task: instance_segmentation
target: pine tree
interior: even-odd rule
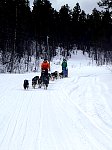
[[[73,40],[74,38],[77,42],[78,40],[79,36],[78,38],[80,30],[79,27],[80,27],[79,20],[81,12],[81,9],[79,3],[76,3],[76,5],[73,9],[72,16],[72,30]]]
[[[59,11],[59,31],[61,40],[66,43],[67,41],[68,43],[68,37],[70,40],[70,30],[71,26],[70,28],[71,24],[71,13],[70,8],[67,4],[63,6],[62,6],[60,10]]]
[[[101,7],[107,10],[108,12],[111,8],[112,10],[112,0],[102,0],[98,2],[99,7]]]

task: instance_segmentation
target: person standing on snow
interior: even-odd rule
[[[68,76],[68,72],[67,63],[66,59],[63,59],[63,61],[61,65],[62,67],[63,76],[66,77]]]

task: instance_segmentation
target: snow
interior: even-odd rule
[[[77,54],[72,54],[72,57],[68,59],[68,65],[69,73],[68,78],[58,79],[50,82],[47,90],[44,90],[44,88],[38,89],[40,88],[33,89],[31,85],[31,79],[35,76],[40,74],[40,72],[31,73],[23,74],[0,74],[0,150],[112,150],[112,102],[111,104],[112,96],[111,92],[112,86],[112,73],[111,66],[96,66],[87,55],[84,56],[80,50]],[[56,58],[51,62],[51,72],[56,70],[61,71],[61,61]],[[28,78],[30,85],[28,90],[23,90],[23,80]]]

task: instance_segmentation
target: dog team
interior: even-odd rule
[[[32,86],[35,90],[36,85],[38,85],[38,88],[41,88],[43,85],[44,89],[48,90],[47,89],[49,84],[49,80],[55,81],[54,80],[59,78],[60,78],[60,79],[64,77],[68,77],[67,61],[64,59],[63,60],[62,65],[61,63],[62,68],[62,72],[59,73],[58,71],[55,71],[51,73],[48,73],[49,69],[50,71],[50,66],[47,60],[48,59],[44,59],[43,63],[41,65],[41,74],[39,78],[39,76],[35,76],[32,80]],[[29,81],[26,79],[25,78],[23,85],[24,89],[28,89],[29,87]]]

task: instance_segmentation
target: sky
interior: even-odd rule
[[[68,77],[66,78],[54,80],[53,82],[51,79],[47,91],[43,87],[38,89],[38,84],[34,90],[31,84],[33,76],[40,75],[40,71],[36,72],[31,72],[23,74],[0,74],[0,150],[112,150],[112,83],[112,66],[98,66],[89,58],[87,54],[82,55],[82,51],[73,50],[75,51],[71,53],[71,58],[68,58]],[[61,72],[61,64],[63,57],[58,54],[51,62],[51,72],[57,71]],[[23,87],[23,83],[24,79],[29,79],[29,89],[24,91]]]
[[[61,6],[66,5],[64,4],[68,4],[69,5],[71,9],[75,6],[77,2],[79,3],[82,10],[84,10],[88,15],[88,13],[91,14],[93,9],[96,8],[99,10],[100,9],[98,5],[97,6],[97,2],[101,1],[99,0],[77,0],[79,1],[75,0],[50,0],[51,4],[52,2],[52,7],[58,11],[59,9],[60,11]],[[31,6],[33,2],[33,1],[34,0],[30,0]]]

